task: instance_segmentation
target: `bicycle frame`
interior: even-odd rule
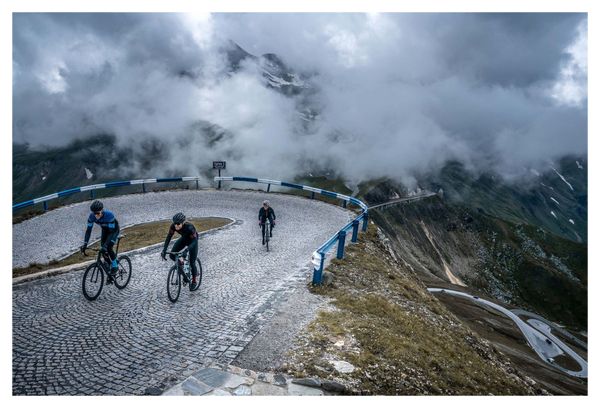
[[[174,262],[177,263],[179,258],[183,258],[184,262],[183,262],[182,266],[188,265],[189,266],[190,274],[191,276],[191,266],[189,262],[189,256],[188,258],[189,251],[187,246],[181,250],[177,252],[174,252],[168,251],[164,253],[169,254],[175,255],[175,259]],[[183,268],[176,268],[178,269],[178,273],[183,274],[185,274]]]

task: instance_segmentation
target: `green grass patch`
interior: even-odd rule
[[[171,220],[158,221],[130,226],[122,229],[121,232],[127,236],[120,241],[119,248],[119,252],[124,252],[144,247],[164,241],[171,223]],[[54,260],[46,264],[32,264],[27,267],[21,268],[13,268],[13,278],[27,275],[47,270],[80,263],[92,260],[96,254],[90,250],[86,258],[78,251],[60,261]],[[225,218],[211,217],[205,218],[191,218],[187,220],[192,223],[200,233],[201,232],[221,227],[231,222],[231,220]],[[89,246],[92,249],[99,249],[99,241]]]

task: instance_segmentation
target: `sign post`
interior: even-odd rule
[[[213,169],[217,169],[218,171],[218,175],[220,178],[221,174],[221,169],[226,169],[226,161],[213,161]],[[222,188],[221,187],[221,180],[219,180],[218,183],[218,189]]]

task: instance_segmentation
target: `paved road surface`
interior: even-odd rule
[[[214,362],[230,363],[269,319],[272,305],[304,285],[312,273],[309,257],[317,247],[353,218],[352,213],[339,207],[299,197],[250,192],[183,191],[130,195],[103,200],[107,209],[114,211],[122,225],[132,224],[168,218],[178,211],[197,217],[207,216],[228,217],[237,221],[230,227],[201,238],[199,252],[205,271],[202,287],[196,292],[183,291],[178,303],[171,305],[166,296],[166,276],[170,263],[160,261],[159,247],[132,256],[133,275],[129,286],[122,291],[107,285],[96,302],[86,301],[81,292],[83,270],[13,286],[13,394],[108,394],[112,395],[158,393],[200,368]],[[77,248],[82,240],[89,202],[55,210],[13,227],[13,265],[57,257]],[[278,223],[274,231],[272,252],[266,253],[261,244],[257,216],[260,204],[267,195],[276,212]]]

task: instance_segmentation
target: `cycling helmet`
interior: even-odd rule
[[[90,209],[91,211],[95,213],[101,211],[103,208],[103,204],[101,201],[97,200],[96,200],[91,204]]]
[[[270,204],[268,200],[264,200],[263,203],[263,205],[265,205],[269,206]]]
[[[184,214],[180,212],[176,214],[175,214],[172,219],[174,224],[182,224],[185,220],[186,218]]]

